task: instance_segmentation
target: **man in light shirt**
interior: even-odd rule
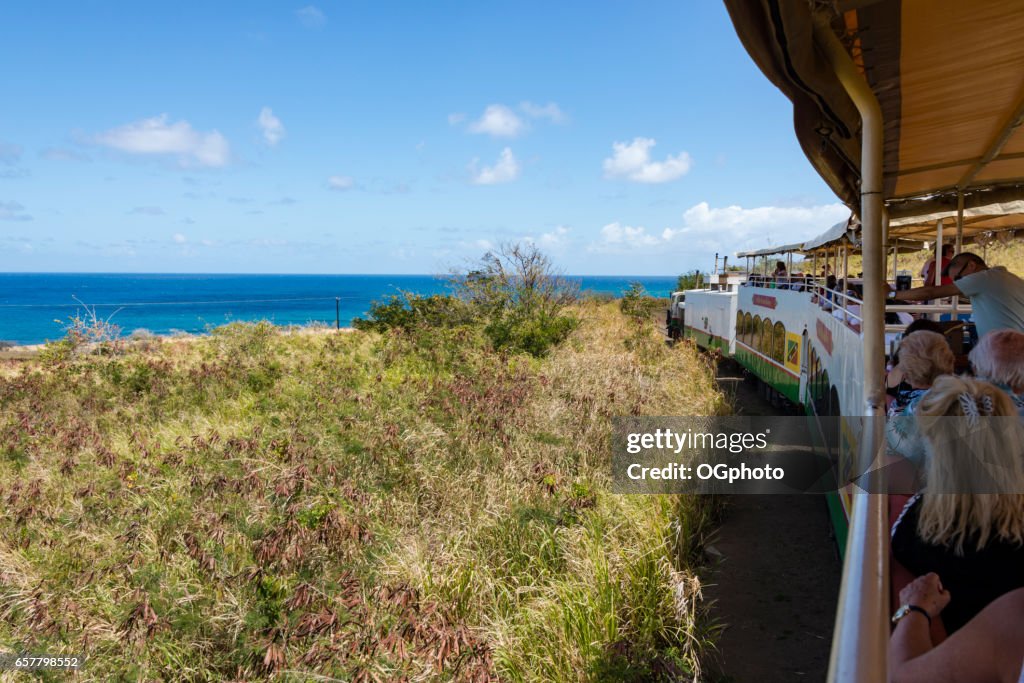
[[[922,301],[951,296],[968,296],[971,300],[973,315],[979,337],[990,331],[998,329],[1011,329],[1024,332],[1024,280],[1001,267],[988,267],[982,258],[970,252],[965,252],[954,256],[942,272],[943,277],[947,275],[952,279],[952,284],[927,286],[901,291],[889,291],[888,302]]]

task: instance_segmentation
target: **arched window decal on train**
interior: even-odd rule
[[[772,321],[768,318],[763,318],[762,325],[761,342],[759,346],[759,349],[762,354],[767,357],[771,356],[773,341],[773,331],[774,329]]]
[[[736,315],[735,330],[735,334],[738,339],[742,339],[743,327],[743,311],[738,311]]]
[[[772,359],[781,364],[785,362],[786,330],[784,324],[780,322],[776,322],[774,326],[773,335],[773,342],[770,355]]]
[[[755,350],[759,349],[762,328],[761,327],[761,318],[757,314],[753,319],[751,335],[749,342],[750,347]]]
[[[753,335],[753,320],[751,315],[748,311],[744,316],[744,325],[743,342],[750,346]]]

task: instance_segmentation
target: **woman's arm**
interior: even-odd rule
[[[1018,683],[1024,649],[1024,589],[1018,589],[999,598],[939,646],[933,647],[927,636],[927,619],[915,613],[901,619],[890,641],[890,683]],[[901,601],[926,607],[923,603],[936,605],[943,600],[948,604],[949,594],[941,590],[937,575],[930,574],[917,579],[901,592]]]

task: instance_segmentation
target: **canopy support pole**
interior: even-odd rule
[[[958,189],[957,198],[957,213],[956,226],[957,230],[956,234],[955,251],[958,255],[961,252],[963,244],[963,225],[964,203],[964,196],[962,191]]]
[[[924,283],[927,285],[932,284],[936,286],[941,285],[942,258],[941,258],[943,246],[944,232],[944,219],[941,218],[937,220],[936,229],[936,239],[934,247],[934,271],[932,283]],[[935,321],[939,321],[941,314],[937,313],[932,313],[930,318]],[[931,303],[942,303],[944,300],[936,300]]]
[[[883,227],[884,205],[882,164],[883,158],[883,118],[878,100],[831,28],[827,14],[817,14],[815,18],[814,36],[844,88],[857,108],[862,120],[861,149],[861,197],[862,253],[864,274],[863,317],[865,420],[861,432],[862,464],[874,462],[882,444],[884,407],[884,256]],[[887,508],[886,495],[854,492],[843,574],[830,660],[828,680],[834,683],[864,683],[888,680],[889,592]]]

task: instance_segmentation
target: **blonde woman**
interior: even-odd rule
[[[939,377],[917,405],[916,420],[929,455],[925,463],[925,489],[909,500],[892,529],[893,557],[917,577],[934,571],[952,597],[941,618],[947,632],[955,632],[1000,595],[1024,586],[1024,429],[1007,394],[988,382],[953,376]]]
[[[888,412],[890,419],[887,423],[887,441],[890,451],[920,465],[924,455],[924,444],[919,435],[916,424],[912,417],[918,404],[939,376],[953,373],[955,358],[944,336],[936,332],[920,330],[907,335],[902,341],[898,350],[899,362],[894,370],[899,372],[903,380],[910,388],[898,393]]]

